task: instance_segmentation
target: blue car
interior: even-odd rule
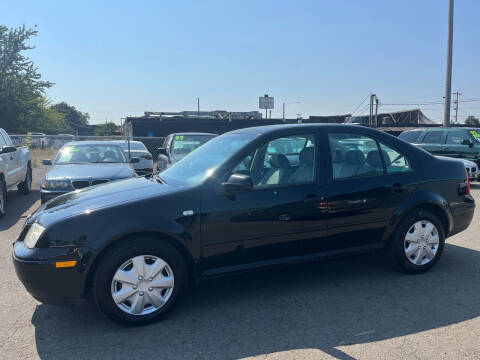
[[[79,141],[68,143],[61,148],[56,156],[52,167],[41,181],[40,186],[41,200],[42,204],[54,197],[76,190],[112,181],[136,176],[132,164],[138,162],[139,158],[131,158],[130,163],[127,159],[123,151],[119,145],[100,141]],[[43,159],[43,165],[52,165],[51,159]]]

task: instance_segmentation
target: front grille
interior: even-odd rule
[[[107,179],[97,179],[99,180],[94,180],[92,181],[92,185],[96,185],[106,183],[110,181]]]
[[[72,186],[76,189],[80,189],[85,188],[90,186],[90,182],[87,180],[77,180],[72,182]]]

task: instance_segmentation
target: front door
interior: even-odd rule
[[[318,153],[316,133],[294,135],[270,140],[253,149],[245,158],[226,174],[224,181],[232,174],[238,173],[250,176],[254,185],[252,191],[227,194],[207,188],[204,193],[202,204],[202,232],[204,269],[258,262],[289,256],[302,254],[302,240],[309,238],[323,238],[326,234],[326,210],[324,187],[318,183]],[[221,184],[211,185],[218,188]]]

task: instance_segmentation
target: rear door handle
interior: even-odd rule
[[[304,203],[311,203],[320,202],[324,202],[326,201],[326,197],[322,196],[319,197],[315,196],[308,196],[306,197],[308,198],[304,199]]]

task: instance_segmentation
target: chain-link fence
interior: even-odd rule
[[[41,165],[43,159],[54,159],[57,153],[62,146],[73,141],[120,141],[127,142],[126,138],[121,136],[76,136],[67,134],[51,135],[30,133],[18,135],[18,134],[9,135],[16,146],[25,146],[29,147],[31,153],[32,165],[36,167]],[[141,141],[152,155],[155,162],[159,154],[157,149],[163,145],[164,137],[133,137],[132,141]]]

